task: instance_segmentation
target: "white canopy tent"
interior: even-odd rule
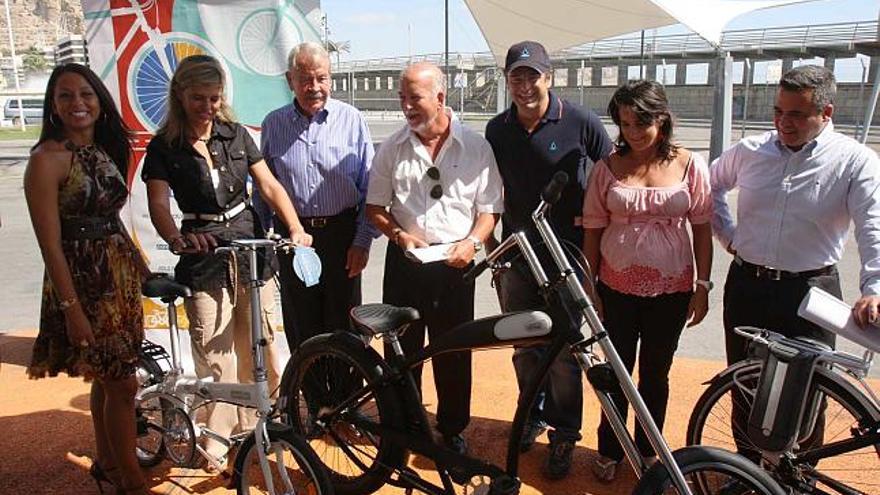
[[[504,57],[509,46],[524,39],[532,39],[540,42],[551,52],[618,35],[680,23],[686,26],[715,46],[719,45],[723,27],[735,17],[755,10],[802,2],[810,0],[542,0],[465,0],[499,65],[503,66]]]
[[[503,67],[508,46],[525,39],[539,41],[551,52],[618,35],[680,23],[719,48],[723,27],[737,16],[756,10],[803,2],[812,0],[541,0],[465,0],[490,48],[498,65]],[[719,50],[719,68],[715,86],[714,115],[710,152],[712,158],[728,146],[732,116],[732,58]]]

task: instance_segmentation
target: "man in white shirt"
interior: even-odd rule
[[[824,67],[805,65],[788,71],[781,79],[774,107],[774,131],[744,139],[715,160],[710,168],[714,205],[713,229],[719,240],[735,257],[730,267],[724,290],[724,322],[728,363],[733,363],[746,358],[746,341],[732,332],[735,327],[747,325],[764,328],[790,336],[806,336],[834,345],[834,335],[797,316],[797,308],[810,287],[817,286],[839,297],[841,292],[836,263],[840,260],[849,225],[853,221],[862,264],[860,281],[861,297],[853,306],[853,314],[861,326],[877,322],[880,287],[880,162],[872,150],[835,131],[832,121],[836,86],[833,74]],[[726,200],[727,191],[739,188],[735,224]]]
[[[502,186],[491,147],[483,138],[460,123],[445,105],[445,79],[438,67],[428,63],[417,63],[406,68],[401,75],[399,97],[408,124],[384,141],[373,160],[366,209],[367,218],[389,239],[385,262],[383,301],[389,304],[414,307],[420,312],[421,320],[411,325],[400,339],[404,352],[410,354],[423,347],[426,327],[429,338],[434,339],[461,323],[474,318],[474,283],[464,283],[462,277],[492,231],[503,208]],[[471,352],[441,354],[431,359],[438,398],[437,427],[447,446],[462,454],[467,447],[461,433],[470,420]],[[445,261],[421,264],[408,259],[404,251],[435,244],[451,244]],[[421,367],[413,371],[421,386]]]

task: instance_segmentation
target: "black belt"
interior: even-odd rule
[[[836,270],[836,265],[830,265],[817,269],[798,272],[792,272],[754,264],[747,261],[736,255],[734,258],[735,263],[741,267],[749,274],[760,279],[774,280],[806,278],[831,274]]]
[[[300,221],[303,226],[316,229],[320,229],[328,226],[343,220],[349,220],[357,215],[357,208],[349,208],[335,215],[319,217],[300,217]]]
[[[63,219],[61,229],[62,240],[88,240],[101,239],[122,232],[122,224],[118,217],[96,217],[92,218],[84,217],[76,217]]]

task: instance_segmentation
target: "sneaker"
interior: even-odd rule
[[[529,422],[525,427],[519,444],[519,450],[523,453],[529,451],[534,445],[538,437],[546,431],[548,427],[546,423],[542,422],[536,423]]]
[[[468,449],[467,443],[461,434],[458,434],[450,436],[444,436],[444,445],[451,450],[461,455],[465,455],[467,453]]]
[[[592,464],[591,469],[594,475],[599,481],[606,482],[610,482],[614,480],[616,476],[616,469],[619,461],[600,455],[596,458],[595,458]]]
[[[566,477],[571,469],[572,459],[575,443],[569,440],[559,440],[561,441],[551,442],[549,454],[544,464],[542,472],[547,479],[556,480],[562,479]]]

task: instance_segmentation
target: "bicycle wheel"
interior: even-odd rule
[[[761,363],[752,361],[738,364],[717,376],[698,401],[690,419],[686,440],[689,445],[710,445],[741,452],[769,469],[780,482],[802,493],[822,492],[817,487],[841,493],[880,493],[880,444],[857,449],[853,448],[839,455],[824,458],[813,464],[799,461],[797,456],[806,455],[820,446],[854,439],[876,428],[880,417],[880,411],[850,382],[826,369],[817,369],[813,377],[813,388],[824,397],[825,407],[822,439],[813,439],[810,446],[794,452],[795,456],[763,452],[748,440],[747,435],[738,428],[735,436],[732,424],[734,407],[750,411],[761,370]]]
[[[343,495],[355,495],[371,493],[383,486],[392,471],[403,464],[405,453],[403,448],[352,424],[353,419],[375,422],[388,427],[402,425],[402,415],[396,390],[389,385],[359,398],[352,407],[328,417],[325,412],[342,403],[366,383],[378,380],[388,371],[387,365],[374,350],[349,333],[339,332],[314,337],[302,344],[289,363],[283,388],[287,401],[286,413],[295,431],[307,439],[327,470],[336,493]]]
[[[327,473],[315,453],[302,438],[294,434],[291,428],[284,425],[268,424],[267,429],[270,444],[267,459],[271,473],[271,488],[261,469],[257,444],[253,433],[243,442],[235,459],[233,479],[238,495],[272,494],[279,493],[287,494],[332,495],[332,486]]]
[[[721,495],[785,495],[785,491],[767,473],[744,457],[716,448],[692,446],[677,450],[673,455],[693,494],[698,495],[716,494]],[[660,463],[655,463],[640,480],[632,493],[636,495],[652,495],[678,493],[665,467]]]
[[[142,467],[151,467],[161,463],[165,456],[164,439],[166,411],[170,408],[170,404],[156,396],[153,396],[144,400],[140,400],[136,402],[137,435],[135,449],[138,462]]]
[[[135,408],[137,429],[136,448],[136,456],[141,467],[151,467],[160,463],[164,458],[164,444],[163,411],[172,406],[166,401],[155,396],[144,399],[136,398]],[[158,363],[152,358],[142,353],[139,357],[138,363],[135,373],[139,390],[157,383],[161,381],[164,374]]]

